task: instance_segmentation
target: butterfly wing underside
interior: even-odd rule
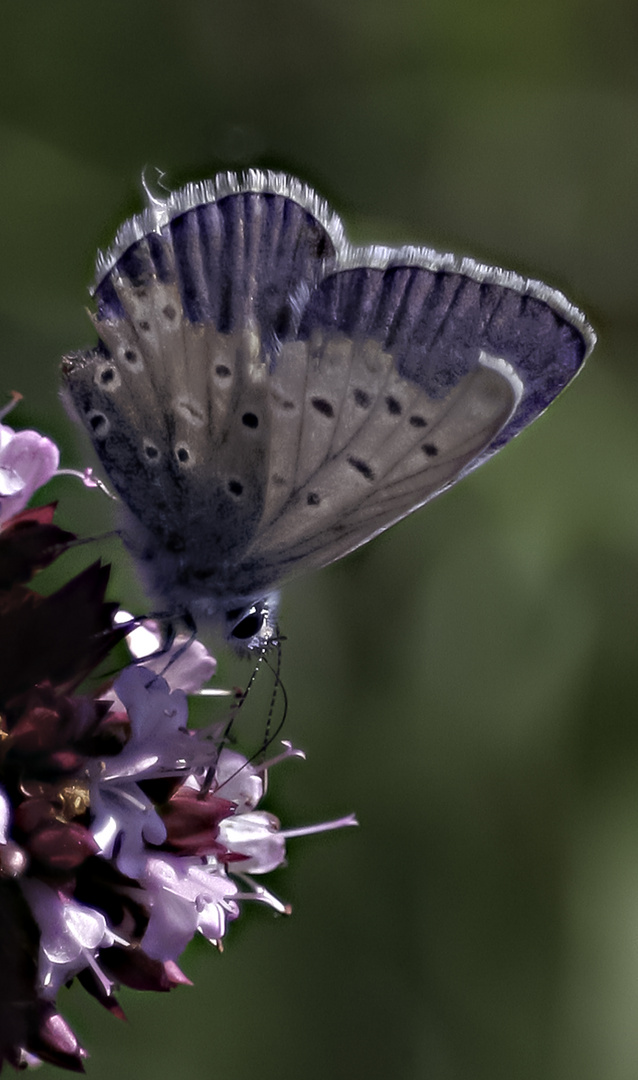
[[[509,365],[483,353],[478,366],[438,401],[398,374],[393,357],[371,339],[353,340],[338,333],[314,334],[310,341],[283,345],[272,380],[273,419],[265,502],[258,532],[246,553],[276,566],[279,578],[307,565],[320,566],[341,557],[433,497],[455,481],[462,469],[488,445],[512,415],[521,393],[520,381]]]
[[[341,222],[311,190],[279,174],[251,173],[243,182],[229,176],[171,197],[160,216],[132,220],[102,263],[95,320],[101,342],[97,350],[67,359],[64,366],[67,389],[108,473],[135,520],[137,549],[149,563],[155,591],[188,609],[197,595],[214,596],[213,608],[262,593],[283,578],[340,557],[424,503],[490,456],[540,413],[577,372],[594,338],[584,319],[559,293],[511,274],[421,249],[352,248],[344,240]]]
[[[259,525],[269,450],[268,362],[293,315],[290,298],[315,286],[324,258],[334,255],[341,225],[324,207],[322,225],[315,216],[323,205],[311,192],[302,204],[279,194],[249,191],[219,199],[211,198],[187,212],[172,218],[159,233],[145,231],[145,221],[96,289],[97,312],[93,319],[101,341],[97,349],[67,358],[63,367],[67,393],[90,435],[110,479],[131,512],[129,535],[137,554],[153,556],[157,547],[181,557],[182,562],[203,580],[218,571],[224,579],[217,591],[243,589],[231,583],[239,557]]]

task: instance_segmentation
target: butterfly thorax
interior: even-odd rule
[[[273,580],[265,567],[253,559],[236,562],[236,548],[229,547],[229,532],[221,534],[203,519],[185,524],[183,530],[154,534],[130,513],[125,512],[122,531],[124,541],[138,562],[149,594],[171,611],[191,614],[197,623],[222,621],[227,611],[248,607],[266,594]]]

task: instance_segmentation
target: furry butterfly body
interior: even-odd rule
[[[66,357],[62,367],[67,392],[127,510],[123,534],[145,573],[150,590],[177,615],[218,623],[229,638],[260,646],[273,631],[274,590],[283,579],[340,558],[441,492],[492,455],[541,413],[577,372],[596,340],[583,315],[556,290],[510,273],[421,248],[353,247],[347,243],[340,220],[312,190],[285,175],[252,171],[241,179],[229,173],[152,202],[147,212],[123,225],[111,250],[98,258],[95,324],[101,341],[94,351]]]

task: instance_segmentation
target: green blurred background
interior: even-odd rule
[[[638,7],[625,0],[215,0],[3,0],[0,28],[0,291],[2,395],[15,388],[26,396],[10,422],[47,431],[62,445],[65,465],[83,466],[89,455],[57,400],[59,356],[94,341],[84,309],[96,246],[107,245],[121,219],[140,208],[140,170],[159,166],[171,186],[224,169],[257,165],[287,169],[314,185],[333,203],[356,241],[418,242],[466,253],[549,281],[586,310],[601,338],[587,369],[550,412],[486,468],[358,554],[286,590],[282,616],[290,710],[285,733],[309,753],[274,773],[269,805],[291,826],[357,810],[362,828],[290,843],[289,866],[270,881],[295,910],[290,920],[253,908],[230,931],[223,957],[199,941],[183,962],[196,986],[164,996],[122,994],[130,1023],[113,1020],[83,995],[64,991],[59,1002],[90,1050],[90,1077],[294,1080],[397,1077],[401,1080],[634,1080],[638,1075],[638,383],[635,359],[638,273]],[[70,480],[58,480],[47,491],[61,499],[61,523],[90,535],[110,527],[111,504]],[[139,611],[148,610],[117,543],[104,541],[72,557],[67,572],[101,553],[117,560],[111,595]],[[220,653],[221,683],[245,681],[249,671]]]

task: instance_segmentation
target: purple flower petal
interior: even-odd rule
[[[59,450],[52,440],[34,431],[27,430],[16,433],[8,426],[0,424],[0,525],[24,508],[36,490],[50,480],[57,470],[59,463]]]

